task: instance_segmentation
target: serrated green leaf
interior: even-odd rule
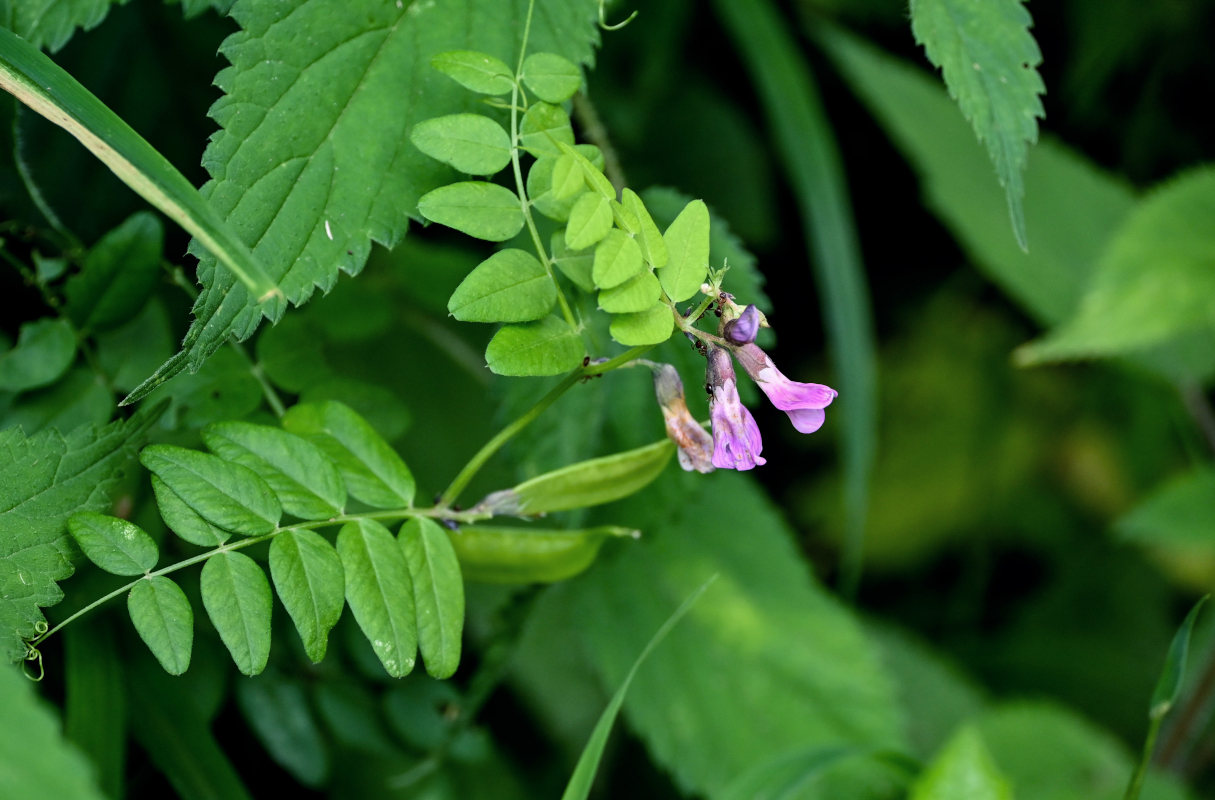
[[[410,133],[410,139],[422,152],[467,174],[480,175],[493,175],[505,167],[511,160],[511,143],[509,134],[500,124],[485,116],[477,114],[452,114],[423,121],[417,124]]]
[[[307,655],[316,664],[325,657],[329,632],[339,619],[345,603],[345,583],[342,563],[333,547],[320,535],[308,530],[284,531],[272,540],[269,551],[269,562],[272,578],[279,597],[295,624]]]
[[[104,20],[111,6],[121,0],[23,0],[0,7],[6,13],[5,26],[34,46],[53,53],[65,45],[77,29],[88,30],[93,28]]]
[[[201,572],[200,585],[203,604],[215,628],[242,674],[252,676],[262,672],[268,660],[271,642],[271,623],[272,601],[270,586],[262,569],[249,557],[240,552],[224,551],[207,558]]]
[[[956,99],[964,116],[970,121],[979,140],[985,144],[1005,192],[1014,232],[1023,250],[1028,248],[1023,207],[1024,187],[1022,177],[1028,159],[1028,145],[1037,141],[1037,118],[1045,116],[1040,97],[1046,90],[1036,68],[1043,58],[1030,31],[1031,16],[1020,0],[995,0],[978,4],[961,0],[912,0],[910,7],[912,31],[933,64],[941,69],[950,95]]]
[[[233,421],[214,423],[203,430],[202,437],[208,448],[224,460],[248,467],[261,476],[274,492],[285,512],[306,520],[327,519],[342,513],[346,502],[346,489],[337,467],[316,445],[297,435],[272,427]]]
[[[427,219],[453,228],[475,238],[498,242],[512,238],[523,228],[524,218],[518,196],[507,188],[487,182],[466,181],[443,186],[424,195],[418,200],[418,211]]]
[[[573,251],[565,243],[564,230],[555,231],[550,240],[550,249],[554,265],[572,282],[579,288],[586,292],[593,292],[595,288],[592,276],[594,252],[588,250],[578,251]]]
[[[156,475],[151,475],[151,484],[160,515],[166,526],[181,539],[201,547],[215,547],[224,543],[232,536],[230,532],[219,528],[206,520]]]
[[[553,53],[537,52],[527,56],[522,65],[521,77],[525,85],[533,91],[540,99],[550,103],[561,103],[571,98],[581,86],[582,78],[578,66],[561,56]]]
[[[137,581],[128,595],[128,611],[135,629],[166,672],[179,676],[187,670],[191,659],[193,639],[193,613],[188,600],[178,585],[166,577],[159,576]]]
[[[413,588],[408,564],[400,545],[388,530],[378,523],[368,520],[358,520],[342,526],[337,538],[337,550],[346,576],[345,587],[347,601],[359,625],[388,674],[393,677],[402,677],[411,671],[416,660],[417,634]]]
[[[999,770],[976,728],[969,725],[963,727],[944,747],[911,787],[908,800],[1012,800],[1013,794],[1011,786]]]
[[[272,758],[304,786],[320,787],[330,771],[330,753],[327,738],[320,729],[316,715],[310,705],[303,680],[268,674],[256,681],[239,681],[236,686],[237,703],[245,719]]]
[[[454,291],[448,302],[448,310],[457,320],[480,322],[524,322],[538,319],[546,315],[556,302],[556,287],[544,266],[528,252],[517,249],[506,249],[496,253],[477,266]]]
[[[225,461],[216,456],[171,445],[152,445],[141,451],[140,461],[192,510],[209,523],[225,530],[251,536],[265,534],[275,529],[282,514],[281,505],[271,489],[259,475],[249,468]]]
[[[613,339],[619,343],[628,346],[640,346],[660,343],[669,339],[674,328],[674,317],[671,308],[664,303],[659,303],[648,310],[634,313],[616,315],[611,319],[610,332]]]
[[[163,246],[163,228],[158,218],[149,212],[137,212],[104,236],[88,251],[81,272],[69,279],[64,287],[66,313],[81,330],[90,331],[105,330],[130,321],[143,308],[161,273],[160,264]]]
[[[640,531],[616,526],[603,526],[585,529],[559,530],[480,525],[462,527],[450,533],[449,537],[465,580],[472,582],[521,584],[530,583],[550,583],[564,580],[582,572],[593,563],[603,543],[611,537],[638,538]]]
[[[661,233],[640,197],[627,187],[622,190],[621,202],[624,208],[638,220],[638,231],[636,237],[644,259],[652,268],[662,268],[668,263],[668,254],[666,245]]]
[[[142,410],[130,419],[99,427],[77,428],[65,436],[51,429],[27,438],[20,429],[0,429],[0,659],[18,661],[27,654],[22,640],[37,637],[39,624],[46,622],[39,608],[55,604],[63,597],[55,582],[72,575],[71,556],[73,550],[67,534],[67,521],[76,512],[109,510],[113,488],[150,427],[165,409],[163,404]]]
[[[659,281],[652,271],[646,270],[617,287],[600,291],[598,297],[599,308],[612,314],[649,311],[657,304],[666,309],[665,304],[659,303],[662,291]]]
[[[76,349],[76,340],[70,325],[65,320],[45,318],[21,325],[16,346],[0,356],[0,390],[19,392],[48,385],[60,378],[69,368],[75,359]]]
[[[592,193],[585,193],[576,200],[570,210],[565,232],[565,242],[571,249],[578,250],[593,246],[604,238],[612,227],[613,218],[609,201],[600,194]]]
[[[284,428],[313,442],[337,465],[350,495],[369,505],[385,508],[412,506],[415,492],[415,484],[412,474],[396,452],[364,419],[346,405],[336,401],[297,404],[287,411],[282,420]]]
[[[487,365],[495,374],[514,376],[541,376],[561,374],[579,366],[585,354],[585,348],[581,339],[564,320],[552,315],[534,322],[503,326],[493,337],[487,347],[485,355]]]
[[[671,301],[681,302],[697,294],[707,274],[709,258],[709,245],[710,223],[707,207],[702,200],[692,200],[669,226],[663,236],[668,254],[668,262],[660,271],[659,276],[662,287]]]
[[[620,285],[641,273],[645,267],[638,240],[618,229],[611,229],[595,248],[592,270],[592,276],[595,286],[604,289],[610,289]],[[592,198],[596,196],[587,195]]]
[[[616,200],[616,190],[604,174],[602,162],[596,163],[581,150],[586,146],[574,147],[564,143],[558,143],[559,148],[563,154],[569,156],[581,168],[584,180],[591,189],[608,200]]]
[[[134,524],[119,518],[94,512],[85,511],[74,515],[68,520],[68,529],[88,559],[102,569],[117,575],[132,576],[147,573],[155,566],[159,555],[155,541],[143,530]]]
[[[437,54],[431,60],[431,66],[454,80],[462,86],[472,91],[489,95],[500,95],[509,93],[514,85],[514,73],[504,62],[488,54],[469,50],[452,50]]]
[[[408,563],[413,585],[419,649],[428,674],[437,679],[446,679],[455,673],[460,661],[465,608],[463,580],[459,563],[445,530],[435,521],[425,518],[415,518],[406,522],[399,531],[398,540]]]
[[[560,106],[544,102],[536,102],[529,106],[521,119],[519,141],[522,148],[538,158],[545,156],[559,157],[562,153],[557,143],[561,142],[573,146],[575,139],[569,116]]]

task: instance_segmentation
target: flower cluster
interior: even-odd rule
[[[826,407],[836,398],[837,392],[824,384],[793,382],[777,368],[770,357],[754,343],[759,328],[767,324],[755,305],[749,305],[735,317],[729,313],[737,308],[726,294],[721,302],[725,314],[718,336],[701,336],[702,347],[707,359],[706,381],[712,427],[712,439],[688,411],[679,377],[671,365],[654,365],[656,393],[663,413],[668,435],[679,447],[679,462],[684,469],[708,472],[715,468],[748,470],[767,462],[762,456],[762,439],[757,425],[749,410],[740,402],[733,362],[735,358],[777,408],[786,412],[795,429],[803,433],[814,433],[824,424]]]

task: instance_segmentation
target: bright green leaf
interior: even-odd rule
[[[513,238],[522,228],[525,221],[518,196],[507,188],[487,182],[466,181],[443,186],[424,195],[418,200],[418,210],[427,219],[453,228],[473,237],[496,242]]]
[[[178,585],[166,577],[159,576],[137,581],[128,595],[128,611],[135,629],[166,672],[173,675],[181,675],[188,668],[191,658],[193,639],[193,613],[188,600]]]
[[[602,159],[596,159],[584,152],[587,147],[582,145],[574,147],[564,143],[558,143],[558,147],[564,155],[569,156],[581,168],[584,180],[591,189],[608,200],[616,200],[616,191],[612,184],[604,174]],[[598,153],[597,149],[593,152]]]
[[[567,200],[572,201],[587,188],[584,174],[573,154],[563,152],[557,159],[551,170],[551,192],[554,199],[560,201]]]
[[[316,445],[299,436],[277,428],[242,422],[229,421],[210,424],[202,432],[202,437],[208,448],[224,460],[248,467],[261,476],[274,492],[285,512],[306,520],[327,519],[342,513],[346,500],[346,489],[337,467]]]
[[[621,201],[624,208],[637,218],[639,230],[637,238],[644,259],[652,268],[661,268],[667,265],[668,259],[668,253],[665,242],[660,231],[640,197],[628,187],[623,189]]]
[[[476,525],[463,527],[450,533],[449,537],[466,581],[488,583],[549,583],[564,580],[580,573],[593,563],[603,543],[611,537],[638,538],[640,531],[614,526],[567,530]]]
[[[104,330],[128,322],[141,311],[161,275],[161,263],[163,244],[163,229],[158,217],[146,211],[136,213],[103,237],[87,253],[80,273],[68,280],[64,287],[67,314],[80,329],[90,331]]]
[[[583,342],[564,320],[554,316],[548,316],[534,322],[503,326],[493,337],[487,347],[485,355],[487,365],[495,374],[514,376],[543,376],[564,373],[579,366],[585,354]]]
[[[671,301],[681,302],[695,295],[704,281],[708,270],[710,222],[707,207],[702,200],[692,200],[668,227],[663,237],[669,257],[667,264],[660,271],[659,275],[662,286]]]
[[[574,145],[575,139],[568,114],[559,106],[543,102],[538,102],[529,106],[520,121],[520,146],[536,157],[551,156],[560,156],[561,152],[557,143],[562,142],[568,145]]]
[[[1155,490],[1141,503],[1119,519],[1115,524],[1116,529],[1127,538],[1147,544],[1215,547],[1215,470],[1202,466],[1168,481]]]
[[[565,231],[565,242],[571,249],[578,250],[592,246],[601,241],[611,230],[613,219],[609,200],[599,194],[587,193],[580,196],[571,207]]]
[[[540,99],[550,103],[561,103],[571,98],[580,88],[582,80],[579,68],[567,59],[557,54],[541,52],[530,54],[523,62],[521,73],[522,80]]]
[[[595,285],[602,289],[610,289],[620,285],[642,272],[645,266],[638,240],[617,229],[611,229],[595,249],[592,270],[592,276]],[[586,195],[594,199],[594,195]]]
[[[226,462],[216,456],[171,445],[153,445],[144,449],[139,460],[188,506],[205,520],[222,529],[250,536],[264,534],[274,530],[281,516],[282,509],[272,490],[256,472],[241,465]]]
[[[477,266],[454,291],[448,303],[448,310],[457,320],[480,322],[524,322],[538,319],[546,315],[556,302],[556,288],[544,266],[528,252],[517,249],[506,249],[496,253]]]
[[[455,673],[460,660],[465,607],[463,582],[459,561],[445,530],[435,521],[425,518],[415,518],[406,522],[399,531],[398,538],[412,577],[419,648],[428,674],[437,679],[446,679]]]
[[[654,308],[657,303],[666,311],[667,305],[659,303],[662,291],[659,281],[652,271],[646,270],[622,284],[613,288],[600,291],[598,298],[599,307],[603,310],[612,313],[642,312]]]
[[[964,726],[946,745],[915,782],[909,794],[909,800],[1012,800],[1013,794],[1011,787],[1000,771],[984,744],[981,736],[973,726]]]
[[[47,385],[57,380],[68,370],[75,358],[76,350],[76,340],[70,325],[64,320],[45,318],[22,324],[16,346],[0,356],[0,390],[19,392]]]
[[[568,163],[566,176],[572,175],[578,182],[569,181],[574,188],[567,196],[558,197],[554,187],[554,168],[560,162],[560,158],[551,156],[542,156],[533,163],[528,172],[526,186],[529,199],[535,209],[548,218],[558,222],[563,222],[567,220],[578,190],[583,187],[580,174],[571,159]]]
[[[514,84],[513,71],[502,61],[488,54],[469,50],[452,50],[436,54],[430,62],[433,67],[454,80],[462,86],[474,92],[490,95],[502,95],[510,92]]]
[[[329,632],[339,619],[345,603],[345,583],[342,563],[332,545],[317,533],[306,530],[282,532],[272,540],[269,552],[269,564],[272,578],[279,597],[295,624],[307,655],[316,664],[325,657]]]
[[[152,474],[151,482],[160,515],[166,526],[181,539],[201,547],[214,547],[222,544],[232,537],[230,532],[217,527],[205,519],[189,505],[158,476]]]
[[[476,175],[492,175],[504,168],[511,160],[511,143],[509,134],[502,126],[490,118],[477,114],[453,114],[419,122],[410,133],[410,139],[422,152],[465,173]]]
[[[592,276],[593,268],[593,252],[587,250],[581,251],[573,251],[565,244],[564,231],[559,229],[552,236],[550,241],[551,253],[554,265],[572,282],[579,288],[586,292],[593,292],[595,288]]]
[[[1191,638],[1196,621],[1210,595],[1204,595],[1194,605],[1175,634],[1169,648],[1161,674],[1154,689],[1149,712],[1149,716],[1154,720],[1162,718],[1170,710],[1180,694],[1187,664],[1187,657]]]
[[[369,505],[383,508],[412,506],[415,492],[413,476],[401,458],[365,420],[346,405],[336,401],[299,404],[288,410],[282,421],[284,428],[313,442],[338,466],[350,495]]]
[[[659,303],[648,310],[634,313],[617,315],[612,318],[610,330],[613,339],[621,344],[628,346],[640,346],[660,343],[668,339],[674,329],[674,317],[671,308],[664,303]]]
[[[346,599],[359,625],[388,674],[393,677],[402,677],[411,671],[416,659],[417,635],[413,588],[408,564],[400,545],[388,530],[378,523],[368,520],[357,520],[342,526],[337,538],[337,549],[345,574]]]
[[[218,553],[207,559],[201,571],[200,582],[202,601],[215,628],[242,674],[252,676],[262,672],[268,660],[271,642],[272,597],[269,583],[261,567],[248,556],[238,552],[227,551]]]
[[[95,512],[85,511],[73,515],[68,522],[68,528],[76,542],[89,560],[102,569],[117,575],[132,576],[147,573],[155,566],[159,555],[155,541],[141,528],[123,519]]]

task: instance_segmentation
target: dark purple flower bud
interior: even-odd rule
[[[677,457],[681,467],[686,471],[710,472],[714,470],[712,459],[713,441],[709,434],[692,416],[687,407],[682,383],[675,368],[668,364],[660,364],[654,371],[654,383],[657,398],[663,413],[667,436],[678,445]]]
[[[834,389],[821,384],[796,382],[789,379],[778,370],[770,358],[762,349],[751,343],[738,348],[734,353],[744,369],[766,394],[775,407],[786,412],[795,428],[802,433],[816,432],[825,422],[825,408],[839,395]]]
[[[746,470],[767,462],[760,454],[762,450],[762,442],[759,430],[751,414],[741,403],[737,390],[735,374],[729,352],[717,347],[710,347],[708,355],[707,386],[710,392],[710,416],[712,423],[714,445],[712,463],[719,468]]]
[[[725,324],[724,335],[727,340],[738,345],[743,345],[753,343],[759,330],[761,316],[756,306],[752,304],[747,306],[738,318]]]

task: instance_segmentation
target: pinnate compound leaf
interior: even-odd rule
[[[702,200],[692,200],[680,213],[667,229],[663,237],[669,257],[668,263],[658,272],[662,286],[671,301],[680,302],[693,296],[698,292],[707,275],[710,246],[710,220],[707,207]]]
[[[359,414],[337,400],[298,404],[287,411],[282,420],[284,428],[313,442],[337,465],[350,495],[369,505],[384,508],[412,506],[415,492],[415,482],[409,469],[387,442]]]
[[[447,226],[479,239],[498,242],[512,238],[523,228],[524,218],[519,198],[513,191],[493,183],[473,181],[465,181],[444,186],[427,193],[418,200],[418,210],[427,219]]]
[[[1030,31],[1031,17],[1021,0],[992,0],[978,3],[967,0],[911,0],[912,31],[933,64],[942,70],[947,88],[986,147],[1005,193],[1015,235],[1023,250],[1028,247],[1023,206],[1024,186],[1022,177],[1028,158],[1028,145],[1038,140],[1037,119],[1045,115],[1040,97],[1046,89],[1036,69],[1043,57]]]
[[[500,95],[509,93],[514,85],[514,75],[512,70],[502,61],[488,54],[469,50],[453,50],[437,54],[431,60],[432,66],[464,87],[472,91],[489,95]]]
[[[81,272],[68,280],[64,287],[67,314],[80,329],[91,331],[105,330],[130,321],[142,310],[160,275],[163,244],[163,228],[158,218],[148,211],[135,213],[116,228],[109,232],[91,248],[85,258]]]
[[[467,174],[480,175],[491,175],[501,170],[510,162],[511,154],[510,136],[500,124],[483,115],[468,113],[448,115],[420,122],[410,133],[410,139],[422,152]]]
[[[409,567],[401,546],[388,530],[378,523],[368,520],[358,520],[346,524],[340,529],[337,539],[337,552],[341,560],[345,576],[346,599],[360,627],[388,674],[393,677],[402,677],[412,670],[416,659],[417,637],[414,595]]]
[[[480,322],[524,322],[538,319],[546,315],[556,302],[556,287],[545,268],[536,258],[524,250],[506,249],[496,253],[477,266],[454,291],[448,302],[448,310],[457,320]]]
[[[612,228],[613,218],[609,199],[598,193],[584,193],[576,200],[570,210],[565,233],[565,243],[572,249],[577,250],[587,248],[601,241]]]
[[[167,577],[159,576],[138,581],[128,594],[128,611],[135,629],[166,672],[173,675],[180,675],[186,671],[191,660],[193,639],[193,612],[188,600],[179,586]]]
[[[668,252],[661,233],[641,198],[627,187],[622,190],[622,207],[638,219],[638,229],[637,240],[645,260],[652,268],[662,268],[668,263]]]
[[[547,156],[559,156],[563,153],[557,143],[564,143],[573,147],[575,139],[569,116],[560,106],[544,102],[537,102],[528,107],[520,122],[520,146],[536,157]]]
[[[609,289],[620,285],[642,272],[645,266],[638,240],[617,229],[611,229],[595,249],[592,267],[592,277],[595,285],[602,289]]]
[[[269,563],[272,578],[279,597],[295,624],[307,655],[316,664],[325,657],[329,632],[339,619],[345,603],[345,584],[342,563],[332,545],[317,533],[306,530],[292,530],[281,533],[272,540],[269,551]]]
[[[462,527],[448,535],[465,579],[472,582],[513,584],[548,583],[564,580],[580,573],[593,563],[603,543],[611,537],[638,538],[640,531],[616,526],[603,526],[585,529],[560,530],[484,525]]]
[[[618,313],[641,312],[659,306],[665,311],[669,308],[660,302],[662,290],[659,281],[652,271],[646,270],[618,286],[601,291],[598,296],[598,304],[601,309],[614,314]]]
[[[1012,800],[1013,794],[1011,786],[1001,773],[977,730],[968,724],[955,734],[914,783],[909,794],[909,800]]]
[[[460,566],[446,531],[435,521],[425,518],[416,518],[406,522],[399,531],[398,539],[409,567],[413,585],[418,644],[428,674],[437,679],[445,679],[454,674],[460,660],[465,607],[463,584]]]
[[[224,530],[251,536],[265,534],[275,529],[281,517],[281,505],[271,489],[257,473],[247,467],[227,462],[216,456],[171,445],[151,445],[140,453],[140,462],[184,503],[204,520]]]
[[[203,604],[211,620],[239,670],[248,677],[263,672],[268,660],[271,642],[271,623],[272,601],[270,586],[263,571],[250,557],[238,552],[227,551],[214,554],[205,562],[201,572],[200,585]]]
[[[639,346],[661,343],[669,338],[674,329],[674,319],[672,309],[664,303],[660,303],[645,311],[614,316],[610,326],[610,332],[613,339],[619,343],[628,346]]]
[[[24,639],[36,637],[38,624],[45,621],[39,609],[57,603],[63,596],[55,582],[73,574],[67,520],[77,512],[109,510],[112,489],[151,426],[164,410],[163,403],[140,411],[128,420],[97,427],[77,428],[65,436],[51,429],[27,438],[20,429],[0,430],[0,658],[11,662],[25,657]]]
[[[88,559],[102,569],[116,575],[132,576],[147,573],[155,566],[159,555],[156,543],[145,531],[129,521],[100,513],[87,511],[73,515],[68,522],[69,531]]]
[[[534,322],[503,326],[493,337],[487,347],[485,355],[487,365],[495,374],[511,376],[543,376],[561,374],[579,366],[585,354],[585,348],[581,339],[564,320],[554,316],[548,316]]]
[[[526,57],[522,65],[521,76],[524,84],[534,92],[540,99],[549,103],[561,103],[571,98],[581,86],[582,78],[578,66],[561,56],[553,53],[537,52]]]
[[[46,318],[23,324],[20,329],[16,346],[0,356],[0,390],[19,392],[48,385],[59,379],[69,368],[75,359],[76,351],[76,340],[69,324],[64,320]]]
[[[285,512],[306,520],[327,519],[342,512],[346,501],[346,489],[337,467],[316,445],[299,436],[277,428],[238,421],[213,423],[202,431],[202,437],[208,448],[223,459],[252,469],[271,487]]]

